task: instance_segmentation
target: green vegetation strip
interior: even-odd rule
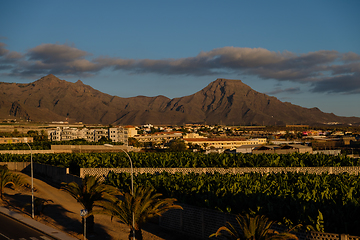
[[[347,157],[341,155],[333,156],[322,154],[301,154],[297,153],[280,155],[274,154],[261,154],[257,155],[247,154],[207,154],[187,152],[146,153],[139,153],[129,152],[135,168],[193,168],[216,167],[224,168],[243,167],[327,167],[350,166],[360,166],[359,160]],[[33,158],[35,162],[47,164],[55,166],[68,167],[76,169],[83,168],[125,168],[130,167],[129,161],[124,152],[119,153],[87,153],[65,154],[34,154]],[[30,154],[25,155],[9,154],[4,154],[0,156],[0,161],[5,162],[17,162],[30,161]]]

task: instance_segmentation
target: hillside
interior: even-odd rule
[[[360,118],[350,117],[340,117],[333,114],[325,113],[316,108],[309,109],[288,103],[282,102],[276,98],[257,92],[239,80],[218,79],[210,84],[200,91],[185,97],[170,99],[163,96],[149,97],[141,96],[126,98],[108,95],[78,81],[74,83],[59,79],[53,75],[49,75],[29,84],[5,83],[0,83],[1,96],[0,101],[0,118],[6,119],[13,117],[27,119],[33,121],[63,121],[67,119],[72,122],[111,124],[119,124],[124,125],[129,124],[136,125],[148,123],[157,124],[170,124],[199,123],[237,125],[252,124],[278,125],[291,124],[321,124],[329,122],[338,122],[346,124],[360,124]]]

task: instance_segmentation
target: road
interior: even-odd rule
[[[45,235],[45,234],[25,225],[20,222],[15,220],[12,218],[0,213],[0,240],[50,240],[54,240],[55,238],[50,237]]]

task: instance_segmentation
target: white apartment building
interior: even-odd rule
[[[61,141],[61,130],[59,127],[54,130],[49,130],[47,131],[48,135],[48,139],[51,141]]]
[[[126,128],[121,127],[105,129],[101,128],[102,129],[93,129],[81,128],[83,129],[64,127],[57,127],[56,129],[48,130],[48,139],[51,141],[65,141],[77,139],[84,139],[90,142],[98,142],[102,137],[106,137],[114,142],[122,142],[127,146],[128,140],[128,132]]]
[[[108,137],[108,133],[109,133],[108,129],[95,129],[93,130],[94,134],[94,141],[97,142],[102,138],[104,137],[104,138]]]
[[[60,141],[72,140],[76,139],[76,137],[77,139],[76,134],[77,136],[76,131],[78,129],[74,128],[66,128],[62,129],[62,131],[60,135],[62,140]]]
[[[126,128],[109,128],[108,131],[108,138],[114,142],[122,142],[126,145],[128,145],[128,137],[130,137],[129,133],[130,131]]]
[[[85,139],[85,140],[90,142],[94,141],[94,131],[91,129],[84,128],[82,129],[78,129],[77,134],[77,139]]]

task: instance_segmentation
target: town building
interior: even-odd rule
[[[294,144],[289,145],[285,144],[287,145],[265,145],[257,147],[252,150],[252,154],[281,154],[300,153],[313,153],[313,152],[312,148],[306,145]]]
[[[244,145],[253,145],[266,144],[267,140],[266,138],[249,139],[241,138],[184,138],[185,143],[194,145],[198,145],[203,149],[208,149],[212,148],[219,149],[228,149],[232,150]]]
[[[235,151],[235,153],[241,153],[246,154],[244,153],[249,153],[251,154],[254,148],[255,149],[256,147],[260,147],[262,145],[244,145],[237,147]]]
[[[134,126],[128,125],[123,128],[127,131],[128,137],[133,137],[138,134],[138,132]]]
[[[107,128],[91,129],[83,128],[81,129],[77,128],[63,127],[57,127],[56,129],[48,130],[48,139],[51,141],[66,141],[78,139],[83,139],[90,142],[98,142],[100,139],[105,138],[109,139],[113,142],[123,142],[126,146],[128,142],[128,129],[121,127],[117,127],[106,129]]]
[[[122,142],[126,145],[128,145],[128,142],[129,132],[127,128],[109,128],[108,131],[108,135],[109,139],[113,142]]]
[[[314,150],[323,150],[336,149],[342,146],[343,146],[343,140],[340,138],[325,138],[321,139],[316,139],[316,140],[312,142],[312,146]]]
[[[134,136],[134,138],[138,140],[141,144],[142,143],[146,142],[151,143],[149,142],[157,144],[166,143],[176,139],[182,138],[182,132],[156,132],[158,133],[151,134],[147,134]]]

